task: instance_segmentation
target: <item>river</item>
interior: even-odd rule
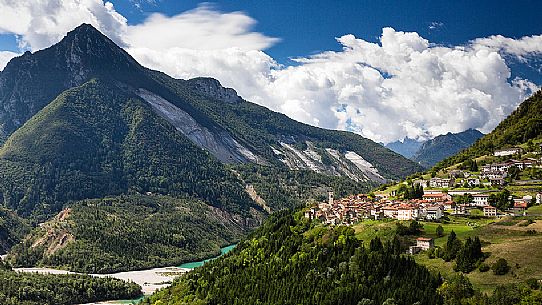
[[[236,245],[232,245],[221,248],[221,253],[219,256],[201,261],[185,263],[179,266],[166,267],[143,270],[122,272],[107,274],[89,274],[98,277],[110,277],[120,279],[127,281],[131,281],[138,284],[142,287],[142,291],[145,295],[149,295],[159,289],[169,286],[174,278],[195,268],[203,265],[207,262],[223,255],[234,249]],[[15,271],[20,272],[34,272],[52,274],[75,274],[72,272],[62,270],[46,268],[14,268]],[[105,302],[84,304],[84,305],[99,304],[138,304],[143,298],[138,298],[140,299],[109,301]]]

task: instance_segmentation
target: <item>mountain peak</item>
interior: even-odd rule
[[[101,34],[101,32],[92,25],[87,23],[82,23],[82,24],[73,29],[72,31],[68,32],[68,35],[70,35],[70,33],[90,33]]]
[[[114,42],[90,24],[82,24],[68,33],[60,42],[48,48],[31,53],[27,51],[24,55],[12,59],[0,74],[0,102],[2,106],[0,110],[0,142],[4,141],[10,134],[64,90],[80,85],[93,78],[111,79],[121,82],[128,83],[141,75],[144,68],[125,51]]]
[[[70,32],[57,44],[51,47],[56,56],[58,61],[57,65],[64,66],[73,73],[75,80],[79,84],[95,75],[114,76],[124,75],[139,70],[141,67],[127,52],[93,26],[91,24],[83,23]]]

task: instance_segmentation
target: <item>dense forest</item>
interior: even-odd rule
[[[424,267],[415,263],[409,255],[405,254],[405,242],[420,233],[423,226],[416,222],[411,222],[408,226],[398,223],[395,235],[388,237],[384,243],[378,237],[365,244],[355,237],[353,228],[342,226],[332,227],[324,226],[317,221],[309,221],[298,212],[283,211],[274,214],[257,230],[244,240],[230,253],[199,268],[176,280],[171,287],[164,289],[145,299],[142,304],[163,305],[196,304],[200,305],[239,304],[323,304],[386,305],[438,304],[449,305],[537,305],[542,303],[542,292],[540,283],[534,279],[518,284],[500,285],[489,295],[474,289],[468,278],[461,273],[445,278],[430,272]],[[448,261],[455,260],[455,270],[469,273],[488,255],[482,252],[479,238],[468,238],[463,242],[456,238],[455,234],[451,234],[444,248],[437,248],[426,254],[438,256]],[[496,273],[498,262],[493,268]]]
[[[29,224],[25,220],[21,218],[12,211],[5,208],[0,208],[0,254],[4,254],[14,245],[20,242],[24,237],[31,229]]]
[[[323,304],[388,304],[442,304],[443,300],[436,290],[441,283],[439,277],[430,273],[426,268],[418,265],[409,257],[402,255],[403,250],[397,242],[382,243],[378,240],[372,241],[370,249],[363,247],[362,242],[355,237],[353,229],[346,227],[325,227],[310,222],[298,213],[280,212],[271,216],[265,224],[248,238],[240,243],[232,253],[220,259],[215,260],[177,280],[172,287],[162,290],[143,302],[143,304]]]
[[[38,265],[59,267],[72,271],[91,273],[108,273],[149,268],[160,266],[171,266],[215,256],[220,253],[220,247],[234,243],[247,233],[243,223],[235,223],[236,219],[225,213],[214,210],[202,202],[191,199],[179,199],[163,196],[137,196],[133,195],[83,201],[70,204],[70,208],[65,210],[52,220],[35,229],[27,239],[13,248],[8,259],[16,266],[24,266],[29,267]]]
[[[141,295],[141,288],[139,285],[112,278],[100,278],[84,275],[49,275],[34,273],[20,273],[12,271],[10,267],[0,261],[0,304],[5,305],[66,305],[86,303],[118,299],[130,299],[135,298]]]
[[[513,112],[505,119],[490,133],[484,136],[467,149],[457,154],[438,163],[433,170],[437,170],[486,154],[492,154],[494,150],[509,147],[527,142],[532,139],[540,139],[542,136],[542,90],[534,94],[526,100]]]

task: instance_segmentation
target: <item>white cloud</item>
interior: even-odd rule
[[[525,36],[519,39],[508,38],[501,35],[494,35],[489,37],[476,39],[471,42],[475,48],[486,48],[491,50],[498,51],[513,55],[521,58],[525,56],[536,55],[542,54],[542,35]]]
[[[384,28],[379,43],[371,43],[347,34],[337,39],[344,49],[339,52],[324,52],[308,58],[298,58],[299,65],[287,67],[278,66],[272,58],[261,51],[246,51],[238,49],[225,49],[200,51],[186,48],[169,48],[158,50],[132,48],[128,51],[144,64],[156,68],[176,77],[187,78],[198,76],[211,76],[220,80],[224,85],[234,87],[247,99],[284,113],[297,120],[321,127],[352,130],[377,141],[388,142],[406,137],[423,139],[452,131],[458,132],[471,128],[477,128],[484,132],[489,132],[525,98],[536,86],[527,80],[521,79],[510,80],[510,71],[503,57],[496,51],[471,47],[436,47],[416,33],[398,32],[391,28]]]
[[[8,51],[0,51],[0,71],[2,71],[9,61],[13,58],[19,55],[21,55],[17,53]]]
[[[152,14],[141,24],[129,27],[125,40],[130,46],[144,46],[149,49],[160,50],[174,48],[187,48],[197,50],[213,50],[234,47],[246,50],[264,50],[279,40],[249,30],[257,22],[242,12],[233,12],[223,13],[215,10],[209,5],[200,5],[198,8],[170,17],[157,13]]]
[[[92,24],[103,32],[116,42],[122,45],[122,36],[126,29],[126,19],[116,11],[111,3],[98,0],[43,0],[31,1],[9,0],[0,0],[0,10],[2,14],[0,21],[0,33],[18,35],[19,44],[21,48],[28,48],[34,51],[47,47],[61,40],[67,32],[84,22]]]
[[[444,25],[444,23],[435,21],[433,22],[431,22],[428,27],[430,31],[435,30],[437,30],[443,27]]]
[[[220,12],[208,4],[172,17],[156,14],[151,15],[141,24],[130,26],[111,4],[96,0],[51,1],[28,4],[30,2],[0,0],[0,9],[4,18],[0,21],[0,32],[18,34],[21,42],[35,49],[46,47],[57,41],[68,31],[82,22],[90,22],[116,41],[126,46],[129,53],[144,65],[180,78],[206,76],[218,78],[223,85],[235,88],[245,99],[284,113],[297,120],[322,127],[355,131],[376,141],[387,142],[407,137],[424,139],[451,131],[458,132],[470,128],[477,128],[484,132],[490,131],[532,91],[538,88],[527,79],[513,79],[503,53],[526,57],[540,52],[539,36],[525,37],[517,40],[496,36],[475,40],[464,46],[450,47],[436,46],[415,32],[402,32],[384,27],[379,43],[373,43],[348,35],[337,38],[344,50],[336,52],[323,52],[314,56],[297,59],[298,65],[283,67],[263,51],[278,40],[252,30],[256,21],[242,12]]]

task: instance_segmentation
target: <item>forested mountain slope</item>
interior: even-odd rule
[[[7,259],[16,267],[29,267],[38,265],[59,267],[72,271],[90,273],[112,273],[120,271],[147,269],[160,266],[177,266],[183,263],[217,256],[220,252],[220,247],[234,243],[247,233],[246,227],[240,223],[240,217],[208,206],[205,202],[154,195],[135,195],[127,196],[123,196],[86,200],[72,203],[54,218],[35,229],[24,241],[13,248]]]
[[[15,132],[6,142],[0,151],[0,170],[3,174],[0,184],[5,204],[23,215],[34,213],[36,217],[59,212],[68,201],[128,193],[145,193],[149,192],[176,196],[183,195],[195,196],[216,207],[247,216],[249,207],[253,204],[239,179],[218,161],[175,130],[171,125],[154,113],[151,107],[137,96],[124,91],[101,80],[92,80],[85,84],[66,91]]]
[[[266,223],[225,257],[212,261],[177,280],[172,286],[157,293],[142,303],[145,304],[299,304],[342,304],[346,305],[371,304],[396,304],[400,305],[421,304],[442,304],[442,299],[437,291],[441,281],[438,277],[429,273],[427,269],[418,265],[409,257],[402,255],[401,247],[395,243],[383,244],[375,240],[370,249],[363,247],[362,242],[356,238],[352,228],[342,226],[334,227],[326,227],[312,223],[299,213],[283,212],[271,216]]]
[[[45,232],[37,229],[14,253],[14,261],[66,267],[75,270],[121,270],[167,264],[210,255],[221,245],[231,242],[259,224],[268,213],[303,204],[332,190],[339,196],[365,191],[389,179],[397,179],[422,169],[416,164],[372,141],[352,133],[321,129],[297,122],[283,115],[244,100],[232,89],[222,87],[217,80],[205,78],[179,80],[141,66],[127,53],[90,25],[83,24],[67,34],[63,40],[50,48],[14,58],[0,74],[0,173],[0,202],[35,223],[42,223],[71,206],[74,224],[64,233],[74,237],[53,255],[42,250],[54,247],[47,239],[42,248],[28,244]],[[185,218],[174,209],[160,209],[160,216],[169,221],[173,214],[182,219],[174,228],[162,231],[169,242],[192,221],[201,222],[191,234],[202,238],[190,247],[168,242],[156,246],[162,250],[154,250],[125,247],[127,253],[121,255],[114,243],[104,243],[104,248],[98,247],[100,234],[91,235],[90,228],[101,228],[106,218],[90,217],[84,205],[76,204],[83,200],[134,195],[109,215],[121,219],[131,214],[128,205],[140,206],[142,195],[149,196],[144,200],[161,204],[158,195],[177,200],[212,211],[194,218]],[[119,230],[135,243],[145,243],[150,224],[142,220],[140,230]],[[216,225],[222,226],[223,233],[217,235]],[[135,215],[139,219],[146,219],[144,213]]]
[[[4,254],[14,245],[20,242],[24,237],[30,230],[30,226],[25,220],[21,218],[14,212],[8,209],[4,208],[0,208],[0,254]]]

